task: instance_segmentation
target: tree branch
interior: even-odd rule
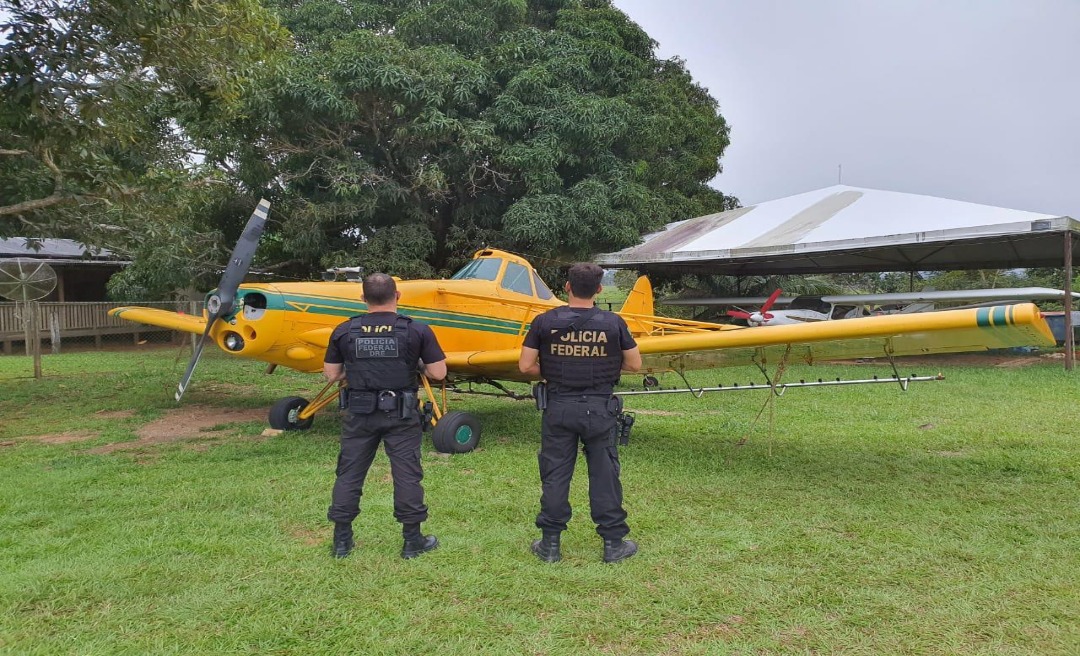
[[[296,265],[304,265],[308,264],[303,260],[295,259],[285,261],[266,266],[259,267],[259,270],[264,271],[275,271]]]
[[[0,216],[24,213],[74,201],[78,196],[61,193],[54,193],[48,197],[31,200],[6,206],[0,206]]]

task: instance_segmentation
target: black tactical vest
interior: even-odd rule
[[[540,334],[540,358],[541,374],[549,385],[549,393],[609,394],[619,379],[622,363],[622,350],[620,340],[620,325],[617,315],[594,308],[590,309],[571,308],[567,306],[554,310],[549,332]]]
[[[410,318],[398,314],[391,325],[377,325],[367,314],[351,318],[348,338],[346,343],[345,368],[349,389],[358,391],[413,390],[417,389],[417,369],[418,355],[410,356],[407,349]]]

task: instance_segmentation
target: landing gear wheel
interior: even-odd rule
[[[299,397],[285,397],[276,402],[269,411],[269,421],[271,428],[288,431],[295,430],[308,430],[312,425],[314,420],[313,416],[303,420],[297,418],[298,413],[310,404],[306,399]]]
[[[658,387],[659,383],[658,379],[652,375],[645,375],[643,378],[643,387]]]
[[[452,411],[445,414],[435,425],[432,436],[432,441],[436,450],[443,453],[464,453],[472,451],[477,446],[481,433],[480,422],[476,417],[468,413],[459,411]]]

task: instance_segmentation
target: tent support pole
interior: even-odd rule
[[[1071,372],[1074,366],[1075,350],[1072,315],[1072,281],[1073,277],[1072,260],[1072,249],[1073,233],[1070,229],[1064,233],[1064,297],[1065,359],[1065,370]]]

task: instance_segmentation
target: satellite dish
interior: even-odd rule
[[[5,261],[0,261],[0,297],[23,303],[40,299],[49,295],[56,287],[57,278],[54,270],[46,263],[38,260],[28,259],[16,259]]]

